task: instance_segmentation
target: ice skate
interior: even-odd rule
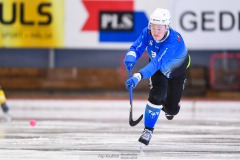
[[[165,115],[168,120],[172,120],[174,116],[175,115],[171,115],[167,113],[166,112],[165,107],[163,107],[162,110],[163,111],[165,112]]]
[[[168,120],[172,120],[174,117],[174,115],[171,115],[165,112],[165,115]]]
[[[151,139],[153,133],[154,132],[148,129],[144,129],[144,130],[141,136],[138,141],[146,145],[148,145]]]
[[[144,149],[146,148],[143,148],[147,146],[146,145],[142,143],[140,143],[140,154],[141,156],[145,156]]]
[[[2,108],[4,114],[3,115],[6,122],[10,122],[12,119],[11,115],[9,113],[9,108],[7,104],[5,103],[3,103],[1,104]]]

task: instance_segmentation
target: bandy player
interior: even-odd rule
[[[163,110],[167,119],[172,120],[174,116],[178,114],[180,109],[179,103],[183,92],[186,76],[186,70],[190,65],[190,56],[189,56],[183,39],[181,35],[170,27],[170,22],[171,18],[170,13],[167,9],[157,8],[150,16],[148,26],[144,28],[139,38],[135,41],[127,52],[124,61],[125,66],[128,71],[131,71],[134,67],[137,61],[142,55],[146,48],[150,59],[149,63],[145,67],[141,69],[126,81],[126,85],[127,89],[135,88],[141,79],[149,78],[149,87],[150,85],[149,95],[145,110],[144,119],[144,123],[145,127],[143,132],[138,141],[148,146],[151,139],[153,133],[154,127],[160,114],[160,111]]]

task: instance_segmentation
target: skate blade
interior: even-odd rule
[[[144,149],[146,146],[145,144],[141,143],[140,146],[140,155],[145,156]]]
[[[143,151],[144,148],[147,147],[145,144],[141,143],[140,146],[140,151]]]

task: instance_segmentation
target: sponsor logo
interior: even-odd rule
[[[218,11],[207,11],[197,12],[192,10],[188,10],[181,13],[180,18],[180,27],[185,31],[189,32],[193,32],[198,30],[202,30],[204,32],[216,32],[217,30],[222,31],[229,31],[236,30],[236,29],[240,30],[240,12],[236,13],[235,12],[230,10],[216,12]]]
[[[156,52],[152,51],[151,50],[151,55],[154,59],[156,56]]]
[[[150,40],[149,43],[150,46],[154,45],[153,44],[153,40]]]
[[[138,38],[141,33],[143,28],[145,28],[148,24],[148,19],[145,13],[141,11],[136,11],[134,7],[134,0],[124,1],[116,1],[108,0],[104,1],[94,0],[88,1],[90,0],[81,0],[85,7],[88,13],[88,18],[81,29],[82,32],[86,31],[97,32],[99,33],[99,42],[130,42],[134,41]]]
[[[52,4],[48,2],[35,2],[35,4],[34,5],[30,3],[30,4],[26,1],[24,2],[12,2],[12,4],[11,5],[7,5],[4,2],[0,2],[0,26],[12,26],[17,24],[18,23],[23,26],[32,26],[36,25],[43,26],[45,25],[46,26],[50,25],[52,22],[52,14],[51,12]],[[27,13],[29,13],[29,10],[31,9],[36,12],[36,16],[35,17],[31,17],[31,19],[27,18]],[[11,11],[11,14],[7,15],[6,12],[3,12],[9,10]],[[38,19],[42,19],[43,20],[38,20]],[[32,6],[29,5],[31,4]]]
[[[159,114],[159,112],[154,112],[149,110],[149,115],[150,119],[155,119]]]
[[[134,16],[133,12],[100,12],[100,20],[99,25],[100,31],[133,31],[133,28]]]
[[[166,53],[168,49],[167,47],[159,58],[158,61],[159,63],[162,58]]]

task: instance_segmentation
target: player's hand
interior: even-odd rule
[[[133,69],[136,63],[136,53],[132,51],[128,52],[124,59],[124,63],[127,70],[129,71]]]
[[[134,75],[125,82],[127,90],[128,89],[129,90],[135,88],[141,79],[141,74],[139,73],[135,73]]]

